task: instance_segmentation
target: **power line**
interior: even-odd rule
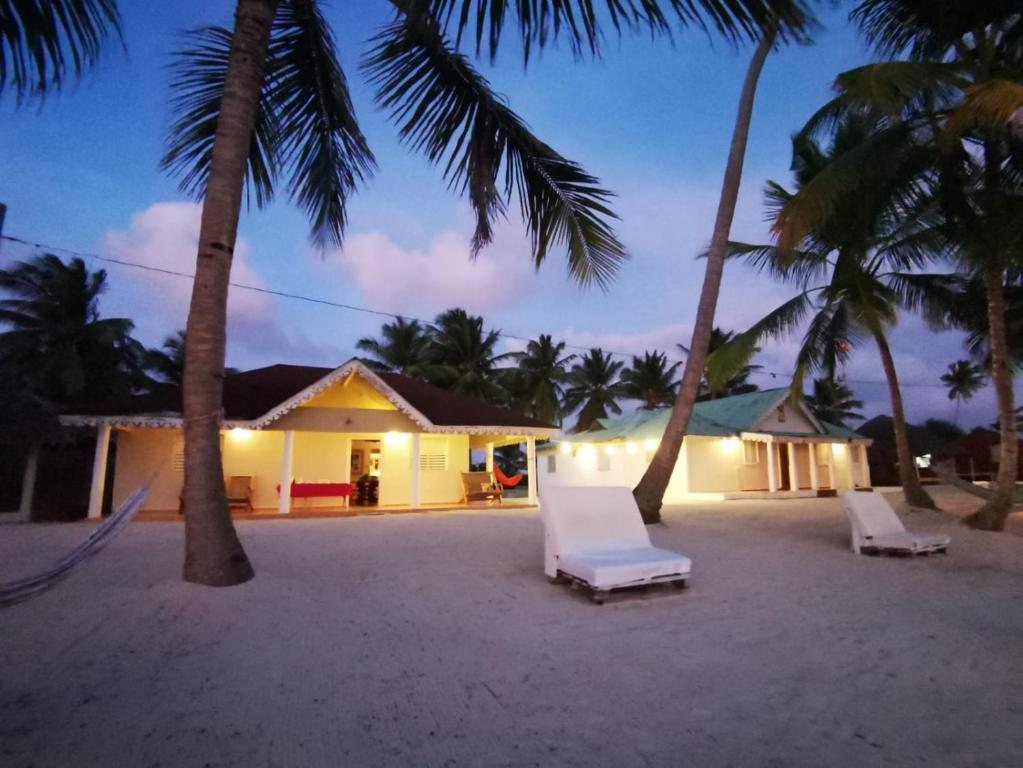
[[[402,314],[384,311],[356,305],[235,282],[229,282],[230,287],[258,293],[387,318],[412,320],[430,327],[436,327],[433,321]],[[101,255],[28,240],[13,236],[0,234],[0,239],[31,247],[43,251],[56,251],[91,260],[192,280],[194,274]],[[788,373],[760,369],[750,370],[750,374],[784,380],[792,376]],[[930,388],[946,388],[943,383],[900,382],[900,387]],[[888,382],[844,379],[847,384],[867,386],[886,386]],[[535,337],[522,336],[500,331],[502,337],[524,342],[536,341]],[[636,357],[632,353],[601,348],[606,354],[628,358]],[[564,342],[566,348],[589,352],[593,347]],[[685,359],[666,358],[668,362],[684,364]]]

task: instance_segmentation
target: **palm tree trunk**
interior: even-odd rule
[[[185,556],[183,572],[184,580],[211,586],[230,586],[252,579],[254,572],[234,528],[227,503],[220,447],[220,428],[226,343],[226,311],[229,279],[236,238],[248,156],[260,98],[266,54],[277,0],[239,0],[202,212],[196,270],[186,331],[184,390],[185,482],[184,486]]]
[[[892,408],[893,430],[900,480],[906,501],[910,506],[937,509],[936,504],[923,487],[917,474],[913,457],[909,445],[903,402],[893,357],[887,341],[883,333],[876,330],[873,335],[878,348],[888,387]]]
[[[1002,531],[1012,507],[1018,472],[1018,453],[1017,430],[1012,377],[1008,359],[1008,349],[1005,319],[1004,282],[1005,277],[1004,262],[1001,252],[995,247],[988,256],[985,277],[988,308],[989,342],[991,358],[991,371],[998,404],[1000,440],[999,466],[992,498],[965,520],[968,525],[981,530]]]
[[[726,248],[739,190],[757,83],[765,61],[773,45],[777,31],[775,27],[765,32],[754,52],[743,84],[718,206],[692,338],[677,399],[662,439],[649,466],[633,492],[644,520],[647,524],[658,522],[664,494],[676,465],[700,385],[708,352],[723,272]]]

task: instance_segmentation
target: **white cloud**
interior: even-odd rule
[[[128,228],[108,231],[101,242],[101,255],[161,269],[189,273],[194,271],[202,207],[191,202],[157,203],[134,215]],[[230,288],[227,307],[229,364],[238,352],[254,364],[281,362],[317,362],[337,358],[331,351],[312,342],[300,332],[285,332],[277,315],[273,297],[254,291]],[[153,347],[164,338],[185,327],[193,280],[159,272],[111,265],[111,291],[105,314],[122,314],[135,320],[137,337]],[[265,283],[249,261],[251,247],[243,238],[238,239],[232,264],[231,282],[265,288]]]

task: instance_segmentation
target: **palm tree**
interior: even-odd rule
[[[435,320],[429,350],[429,369],[432,383],[449,390],[489,402],[500,402],[506,394],[498,381],[497,364],[507,358],[508,354],[496,354],[496,347],[500,340],[500,332],[493,330],[484,330],[482,317],[470,315],[459,307],[439,314]]]
[[[741,92],[717,213],[714,224],[693,332],[677,398],[663,436],[646,471],[633,492],[644,521],[649,524],[659,521],[664,494],[676,465],[703,376],[723,273],[726,249],[740,184],[757,83],[765,61],[777,37],[778,25],[768,24],[762,33],[749,65]]]
[[[0,301],[0,323],[9,329],[0,334],[0,368],[26,382],[37,396],[59,404],[75,401],[96,401],[130,394],[145,386],[147,380],[143,371],[144,347],[132,337],[133,323],[125,318],[100,318],[98,305],[100,296],[106,289],[106,271],[90,272],[82,260],[77,257],[66,263],[52,254],[46,254],[13,265],[0,273],[0,288],[10,296]]]
[[[380,370],[394,372],[418,378],[426,378],[427,363],[430,341],[430,333],[416,320],[407,320],[399,316],[394,322],[384,324],[381,328],[381,339],[366,337],[359,340],[356,345],[358,349],[371,355],[371,359],[367,361],[371,366]]]
[[[1018,116],[1023,100],[1018,8],[1013,3],[979,3],[963,0],[932,5],[915,0],[863,0],[852,14],[877,52],[889,60],[843,73],[836,81],[839,97],[819,111],[806,130],[828,127],[841,114],[869,109],[886,115],[888,129],[877,136],[875,145],[890,143],[908,155],[915,151],[929,160],[920,170],[919,182],[940,204],[944,232],[951,246],[942,254],[962,272],[980,278],[985,286],[992,377],[998,402],[1001,461],[991,500],[966,519],[967,524],[986,530],[1002,530],[1011,507],[1016,480],[1017,448],[1015,409],[1006,327],[1005,285],[1007,273],[1018,270],[1023,254],[1023,198],[1020,194],[1021,162]],[[857,188],[874,183],[876,175],[894,166],[886,162],[864,174],[863,153],[835,167],[819,184],[814,208],[830,208]],[[792,219],[779,229],[785,241],[791,243],[802,237],[802,211],[793,211]]]
[[[60,89],[71,76],[77,77],[96,64],[105,41],[111,36],[121,37],[121,20],[116,0],[0,0],[0,98],[7,89],[13,90],[17,104],[43,99],[49,92]]]
[[[574,432],[588,431],[596,428],[598,419],[608,418],[609,413],[621,414],[622,410],[617,401],[621,396],[617,377],[624,366],[623,362],[614,360],[600,348],[592,348],[588,353],[582,356],[569,372],[564,401],[564,409],[567,414],[580,408]]]
[[[968,360],[959,360],[949,365],[947,372],[941,375],[940,381],[948,387],[948,398],[955,403],[954,417],[953,422],[958,425],[959,413],[961,402],[970,399],[985,383],[983,372],[977,365]]]
[[[513,406],[530,416],[548,424],[561,424],[562,414],[562,399],[564,395],[564,385],[568,377],[567,366],[576,358],[574,354],[565,354],[566,344],[562,342],[553,342],[552,336],[544,334],[537,339],[529,341],[524,351],[513,355],[518,366],[508,370],[512,375],[512,383],[505,388],[514,389]]]
[[[855,399],[853,391],[841,380],[828,377],[813,379],[813,392],[805,397],[805,402],[817,419],[828,423],[845,426],[848,421],[855,420],[861,420],[865,417],[856,410],[863,407],[862,401]]]
[[[357,124],[330,30],[315,0],[237,0],[234,29],[201,29],[176,71],[178,119],[173,128],[165,166],[181,175],[184,187],[203,199],[196,273],[187,329],[185,388],[185,579],[211,585],[237,584],[252,577],[253,570],[233,528],[224,493],[219,452],[219,414],[222,396],[227,288],[246,178],[258,205],[269,201],[282,166],[290,168],[290,192],[312,218],[314,242],[340,243],[346,223],[346,201],[374,166],[372,156]],[[466,29],[475,29],[478,54],[486,37],[492,57],[496,56],[504,24],[514,8],[524,52],[567,38],[574,49],[596,51],[606,28],[589,0],[519,0],[471,5],[463,0],[393,0],[398,17],[376,37],[365,68],[377,89],[377,100],[398,123],[402,138],[442,168],[450,184],[468,195],[477,217],[474,246],[480,248],[492,239],[492,222],[515,196],[532,241],[534,263],[541,263],[553,247],[566,246],[570,274],[581,283],[606,285],[626,255],[610,224],[609,194],[594,178],[532,134],[455,47]],[[758,36],[764,28],[798,29],[804,20],[799,0],[663,0],[683,24],[708,24],[733,39]],[[666,34],[670,26],[658,0],[624,4],[607,0],[607,14],[614,28],[640,27]]]
[[[805,373],[820,371],[834,379],[838,363],[845,361],[856,343],[867,337],[876,343],[889,390],[900,477],[907,502],[916,507],[934,507],[934,502],[924,490],[915,471],[896,368],[887,338],[889,328],[896,322],[898,306],[911,304],[913,276],[901,270],[915,268],[942,239],[934,234],[933,218],[926,210],[906,211],[906,200],[915,187],[913,169],[887,169],[886,176],[868,191],[860,190],[839,206],[821,211],[805,226],[802,240],[790,246],[732,243],[729,254],[745,259],[756,268],[801,289],[797,296],[775,309],[731,343],[739,357],[765,336],[785,337],[811,315],[796,361],[792,391],[800,393]],[[797,193],[791,193],[773,181],[768,184],[767,201],[774,214],[775,226],[787,220],[793,209],[809,209],[816,192],[815,181],[832,166],[869,144],[877,128],[872,115],[849,116],[835,124],[830,144],[825,148],[803,134],[793,140]]]
[[[652,352],[646,351],[642,358],[633,355],[631,366],[626,368],[621,372],[619,390],[623,397],[641,401],[643,410],[652,410],[671,405],[676,398],[676,384],[673,380],[674,374],[680,363],[669,365],[665,354],[657,351]]]
[[[749,362],[759,349],[752,349],[748,358],[730,364],[727,370],[719,364],[720,357],[714,354],[736,336],[736,332],[724,330],[716,326],[712,328],[704,370],[697,401],[712,399],[756,391],[758,386],[748,381],[749,377],[762,367]],[[684,354],[689,355],[689,348],[682,344],[677,344],[678,349]]]
[[[185,355],[186,335],[184,330],[179,330],[174,334],[165,338],[160,348],[145,350],[144,366],[147,371],[156,376],[153,382],[153,388],[158,388],[164,385],[170,385],[181,388],[183,382]],[[225,367],[224,372],[225,376],[237,373],[237,369]]]

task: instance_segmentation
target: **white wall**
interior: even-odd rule
[[[571,453],[564,453],[559,449],[541,452],[537,457],[538,487],[541,498],[544,486],[619,486],[634,487],[640,480],[648,465],[654,451],[638,445],[631,454],[622,444],[612,444],[612,453],[607,453],[607,445],[591,444],[579,444],[572,447]],[[685,467],[687,444],[691,438],[687,438],[683,446],[674,472],[665,495],[665,501],[670,503],[683,497],[687,490]],[[554,456],[554,473],[550,472],[549,456]]]
[[[118,506],[135,488],[144,483],[150,483],[150,491],[143,508],[147,510],[178,510],[180,494],[183,486],[183,471],[173,469],[173,457],[176,444],[180,446],[181,434],[179,430],[147,428],[117,432],[117,445],[113,492],[113,505]]]
[[[751,431],[780,432],[807,434],[817,434],[817,431],[799,409],[794,409],[787,402],[782,404],[781,410],[784,415],[784,421],[782,418],[778,408],[772,409],[759,420]]]
[[[690,492],[698,493],[736,491],[740,490],[740,471],[745,466],[742,440],[722,438],[691,436],[685,439],[689,445],[687,466]],[[762,450],[760,454],[762,461],[764,457]]]

